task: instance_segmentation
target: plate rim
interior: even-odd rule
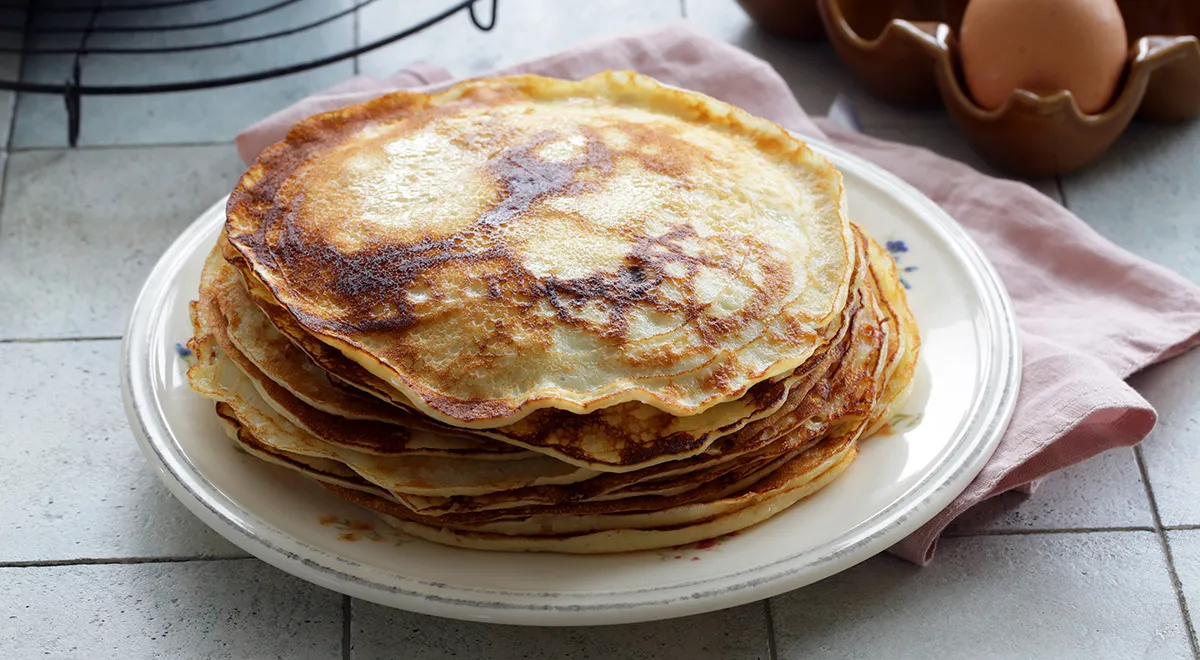
[[[729,608],[797,589],[849,568],[886,549],[933,518],[971,483],[992,455],[1012,417],[1021,380],[1021,350],[1014,307],[996,269],[962,227],[928,197],[889,171],[822,140],[803,138],[810,146],[833,161],[838,171],[850,170],[886,192],[890,198],[919,208],[922,222],[953,247],[979,295],[993,355],[983,357],[982,366],[1001,371],[989,375],[977,399],[969,404],[977,409],[958,432],[961,438],[936,467],[903,496],[845,534],[854,539],[833,551],[811,557],[827,545],[715,578],[642,589],[569,596],[459,587],[408,577],[357,562],[313,546],[239,507],[198,471],[179,446],[156,401],[149,349],[158,317],[154,317],[173,271],[207,234],[214,215],[222,215],[227,196],[204,211],[171,244],[156,263],[139,292],[121,344],[120,383],[130,429],[158,477],[191,512],[232,543],[273,566],[321,586],[365,600],[410,611],[456,619],[526,625],[603,625],[667,619]],[[423,586],[425,591],[409,591],[348,572],[375,573]],[[598,596],[635,596],[655,591],[671,595],[654,600],[639,598],[587,604],[579,601]],[[514,597],[528,602],[462,598],[471,593]]]

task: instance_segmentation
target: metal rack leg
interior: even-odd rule
[[[68,138],[69,146],[73,148],[77,146],[78,137],[80,132],[81,96],[79,83],[80,68],[77,60],[73,68],[72,76],[66,83],[63,90],[63,98],[66,108],[68,119]]]

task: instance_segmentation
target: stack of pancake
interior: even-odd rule
[[[198,300],[192,303],[196,361],[188,373],[194,390],[217,401],[216,411],[235,443],[257,458],[302,472],[340,496],[372,510],[401,530],[430,541],[479,549],[592,553],[674,546],[722,535],[765,520],[826,485],[853,462],[859,442],[885,426],[907,395],[920,340],[892,259],[847,216],[841,177],[830,163],[780,127],[715,100],[626,72],[605,72],[577,82],[522,75],[469,81],[436,94],[402,92],[302,121],[248,170],[230,197],[225,228],[205,265]]]

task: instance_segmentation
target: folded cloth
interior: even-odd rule
[[[1139,443],[1157,422],[1154,409],[1123,380],[1143,367],[1179,354],[1200,343],[1200,287],[1107,241],[1069,211],[1025,184],[990,177],[923,149],[878,140],[809,118],[781,77],[767,63],[735,47],[677,24],[644,33],[587,42],[567,51],[500,70],[496,74],[525,72],[575,80],[606,69],[633,69],[670,84],[706,93],[802,134],[826,140],[888,169],[922,191],[965,227],[999,271],[1017,310],[1023,356],[1023,378],[1014,416],[994,455],[969,487],[933,519],[889,550],[922,566],[932,561],[939,536],[951,521],[978,502],[1016,488],[1030,492],[1039,478],[1109,449]],[[303,117],[365,100],[400,88],[440,89],[451,83],[450,73],[421,62],[383,82],[359,77],[334,89],[314,95],[250,127],[236,138],[240,153],[248,164],[267,146],[283,138],[289,126]]]

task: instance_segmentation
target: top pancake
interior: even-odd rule
[[[475,428],[503,427],[543,407],[583,413],[625,402],[641,402],[682,418],[738,398],[756,383],[790,373],[826,344],[829,324],[841,321],[855,266],[855,242],[845,213],[840,176],[828,162],[782,129],[718,101],[625,72],[609,72],[575,82],[524,75],[463,83],[437,95],[402,92],[303,121],[249,169],[229,199],[227,239],[240,257],[230,262],[268,291],[302,328],[391,385],[420,411],[447,424]]]

